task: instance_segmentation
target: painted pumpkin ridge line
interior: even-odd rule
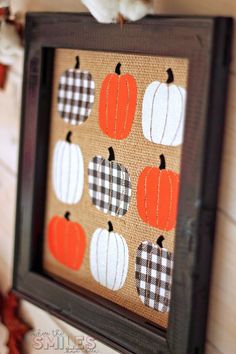
[[[76,269],[79,265],[80,254],[80,250],[79,243],[81,243],[81,235],[80,237],[81,230],[85,236],[85,234],[84,231],[81,225],[76,223],[75,225],[74,223],[74,227],[76,231],[77,230],[76,234],[77,240],[76,245],[76,249],[77,253],[75,253],[75,259],[77,259],[77,263],[75,263],[74,268]],[[84,237],[84,242],[86,248],[87,242],[86,237],[85,239]]]
[[[63,200],[63,196],[62,185],[62,174],[63,176],[62,171],[62,165],[63,164],[59,165],[60,169],[60,188],[61,186],[60,191],[60,199]],[[66,145],[65,143],[62,147],[62,154],[61,159],[63,162],[64,158],[64,155],[66,147]]]
[[[59,159],[61,152],[61,147],[58,140],[55,149],[54,158],[55,156],[55,162],[56,178],[53,178],[54,191],[59,191],[58,195],[60,198],[61,193],[60,184],[61,173],[60,175],[61,167],[59,163]]]
[[[79,158],[80,158],[79,153],[76,148],[77,160],[77,164],[76,177],[76,181],[78,181],[79,177]],[[74,204],[76,201],[76,196],[78,191],[79,185],[79,183],[75,183],[74,195],[73,202]]]
[[[113,161],[111,161],[109,165],[109,200],[108,209],[109,211],[111,207],[112,210],[112,192],[113,178],[113,174],[111,173],[113,165]]]
[[[167,169],[167,173],[170,185],[170,197],[171,195],[170,199],[169,208],[168,217],[166,221],[166,230],[168,229],[168,225],[169,225],[170,218],[173,212],[172,207],[173,209],[173,187],[171,178],[168,170]]]
[[[58,169],[58,156],[60,151],[60,147],[58,143],[59,142],[57,142],[55,147],[53,160],[53,164],[55,167],[56,172]],[[54,191],[58,190],[59,188],[58,181],[60,174],[56,173],[56,178],[53,178],[53,183]]]
[[[99,266],[99,259],[98,254],[99,244],[99,240],[100,236],[102,233],[102,229],[100,229],[100,231],[97,236],[96,245],[96,256],[97,272],[98,280],[99,284],[101,281],[100,281]]]
[[[126,252],[125,246],[124,239],[125,238],[121,237],[121,242],[122,240],[124,258],[122,270],[121,280],[119,286],[119,288],[121,288],[123,283],[124,283],[125,279],[124,278],[125,276],[124,271],[126,259],[126,255],[125,252],[126,254],[125,250]],[[127,255],[128,257],[128,254]]]
[[[98,166],[98,170],[97,170],[100,174],[100,179],[99,177],[100,181],[100,184],[98,186],[100,194],[102,191],[102,177],[101,179],[102,175],[102,167],[103,163],[105,160],[104,158],[100,157],[101,159],[101,161],[99,165]],[[95,193],[98,194],[98,191]]]
[[[118,111],[118,105],[119,99],[120,87],[121,73],[120,69],[121,67],[121,63],[119,62],[116,67],[115,69],[115,73],[118,75],[117,86],[116,104],[116,110],[114,122],[114,135],[117,140],[117,127]]]
[[[75,98],[76,91],[73,87],[72,90],[72,102],[75,101],[76,101]],[[73,116],[74,114],[72,110],[70,110],[69,115],[69,120],[73,120]],[[76,72],[74,69],[72,74],[73,76],[73,80],[75,83],[76,79]],[[79,94],[79,99],[80,97],[80,92]],[[83,75],[82,73],[81,71],[81,75]],[[69,103],[68,101],[67,105]]]
[[[161,139],[160,143],[161,145],[166,131],[167,123],[169,112],[169,99],[170,93],[169,84],[167,87],[167,103],[166,101],[167,106],[165,118],[164,128],[163,130]]]
[[[159,213],[158,215],[159,206],[158,208],[160,201],[160,189],[161,181],[162,173],[160,172],[159,176],[158,177],[158,181],[157,196],[157,200],[156,215],[156,223],[158,226],[158,219]],[[159,170],[161,171],[163,170]]]
[[[152,128],[153,124],[153,117],[154,103],[157,93],[161,85],[161,83],[159,83],[159,85],[156,89],[153,96],[152,103],[151,113],[150,117],[151,115],[150,128],[150,136],[151,142],[155,142],[153,140],[153,126]]]
[[[117,239],[117,233],[115,238],[116,244],[116,252],[117,254],[116,265],[115,278],[113,284],[112,289],[113,291],[116,283],[117,275],[118,268],[117,270],[118,266],[119,252],[119,251]]]
[[[123,179],[122,182],[123,191],[121,191],[121,197],[119,201],[120,203],[119,208],[117,205],[117,209],[116,213],[118,216],[121,209],[121,206],[124,201],[125,193],[126,188],[125,187]],[[122,170],[123,166],[119,164],[117,164],[117,168],[119,168],[123,177],[125,177],[125,171]]]
[[[107,230],[108,234],[108,241],[106,253],[106,275],[105,284],[107,285],[105,285],[107,288],[108,281],[107,283],[108,273],[108,254],[110,241],[110,237],[109,237],[111,233],[110,234]]]
[[[54,157],[53,160],[53,164],[57,165],[56,166],[55,169],[57,172],[58,166],[58,156],[60,151],[59,147],[60,147],[58,143],[57,143],[55,147]],[[55,191],[58,190],[59,186],[58,185],[58,178],[59,174],[57,173],[56,172],[56,176],[55,180],[53,177],[53,186]]]
[[[109,131],[108,127],[109,123],[108,111],[109,111],[108,109],[109,105],[109,101],[108,96],[109,98],[109,92],[112,76],[114,74],[110,74],[109,79],[108,86],[107,84],[106,91],[106,99],[105,103],[106,107],[106,118],[105,116],[106,120],[106,134],[109,135],[108,133]]]
[[[63,256],[64,261],[64,265],[69,264],[70,262],[70,258],[68,252],[69,254],[68,250],[69,238],[69,230],[70,226],[69,221],[67,218],[66,227],[66,228],[64,240],[64,258]]]
[[[116,104],[116,108],[114,120],[114,135],[117,140],[117,127],[118,111],[118,105],[119,99],[120,87],[119,89],[120,85],[120,75],[118,75],[117,86]]]
[[[78,225],[73,225],[76,237],[76,241],[77,241],[76,243],[74,257],[74,261],[72,258],[72,266],[75,270],[77,266],[76,259],[78,259],[79,253],[79,248],[78,244],[80,240],[79,237],[79,229]]]
[[[68,201],[69,192],[71,181],[71,167],[72,169],[71,162],[71,155],[69,152],[68,165],[69,165],[68,168],[69,178],[67,180],[67,185],[66,198]],[[71,145],[71,150],[73,147],[73,145]]]
[[[123,131],[121,135],[121,139],[123,139],[124,134],[125,136],[126,125],[127,127],[128,115],[128,106],[130,99],[130,90],[127,79],[125,76],[125,81],[128,93],[126,108],[125,120],[124,125]]]
[[[174,137],[171,142],[171,146],[173,144],[178,134],[182,121],[184,117],[184,101],[182,93],[179,87],[177,85],[177,88],[180,94],[181,98],[182,105],[180,106],[182,107],[181,110],[181,117],[178,124],[177,129],[175,133]]]

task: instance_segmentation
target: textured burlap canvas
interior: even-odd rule
[[[135,260],[137,250],[141,242],[146,241],[156,243],[157,238],[162,234],[165,238],[163,245],[169,252],[173,252],[175,239],[175,230],[164,232],[146,224],[139,218],[136,202],[136,194],[138,177],[141,171],[147,166],[159,166],[159,155],[165,154],[167,169],[180,173],[181,146],[170,147],[152,143],[144,138],[142,127],[142,102],[145,90],[151,82],[156,80],[166,82],[166,71],[169,67],[174,71],[176,85],[186,88],[188,72],[188,61],[184,59],[147,56],[74,50],[58,49],[55,56],[54,77],[52,91],[52,102],[49,153],[47,191],[45,218],[44,257],[44,267],[46,271],[74,284],[89,290],[143,317],[145,321],[150,321],[164,328],[168,327],[168,313],[159,312],[142,304],[137,292],[135,278]],[[106,75],[113,72],[118,61],[122,64],[120,73],[129,73],[135,77],[137,84],[137,103],[135,117],[131,131],[127,138],[123,140],[112,139],[102,132],[98,123],[99,101],[100,88]],[[111,145],[115,152],[116,161],[126,167],[130,174],[132,185],[132,195],[128,211],[122,218],[103,213],[92,204],[88,189],[88,164],[94,156],[102,156],[108,159],[108,149]],[[117,291],[110,290],[97,283],[91,273],[89,263],[89,249],[92,236],[96,229],[101,228],[106,229],[108,220],[112,222],[115,231],[124,237],[127,243],[129,252],[129,263],[128,274],[123,287]],[[77,126],[73,126],[63,121],[57,109],[57,93],[59,80],[64,71],[75,66],[75,58],[79,55],[81,69],[88,70],[92,75],[95,85],[95,98],[91,113],[86,122]],[[83,155],[85,168],[84,189],[79,203],[75,205],[67,205],[57,199],[52,186],[52,163],[54,147],[58,140],[64,140],[68,132],[72,130],[72,142],[79,145]],[[64,215],[67,210],[71,213],[71,220],[80,223],[85,230],[87,242],[85,257],[80,270],[74,271],[61,265],[51,254],[48,247],[47,238],[48,224],[52,217]]]

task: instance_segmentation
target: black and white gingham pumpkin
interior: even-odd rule
[[[109,228],[108,230],[99,228],[95,230],[92,237],[90,245],[90,268],[93,278],[101,285],[111,290],[116,291],[122,288],[125,282],[127,276],[128,270],[129,256],[128,247],[126,242],[123,236],[113,231],[113,227],[111,223],[112,222],[108,222]]]
[[[72,68],[65,71],[60,78],[59,82],[58,93],[58,112],[65,122],[69,123],[73,125],[79,125],[85,122],[89,116],[91,112],[94,101],[95,89],[95,85],[94,81],[90,72],[83,70],[79,69],[79,57],[75,57],[77,62],[74,69]]]
[[[111,146],[109,149],[110,155],[108,160],[100,156],[96,156],[89,162],[88,173],[89,194],[95,207],[104,213],[119,217],[124,216],[128,210],[131,196],[131,182],[129,174],[127,170],[123,165],[116,162],[113,150]]]
[[[147,241],[145,241],[140,244],[137,251],[135,269],[135,277],[138,294],[143,304],[160,312],[169,312],[171,293],[173,262],[173,254],[166,249],[162,247],[163,236],[160,236],[157,241],[157,245]]]
[[[52,174],[53,184],[54,191],[58,199],[62,202],[68,204],[75,204],[79,202],[81,198],[83,190],[84,182],[84,165],[83,156],[79,145],[71,143],[71,137],[72,133],[68,132],[67,136],[65,141],[61,140],[58,141],[55,146],[53,158]]]

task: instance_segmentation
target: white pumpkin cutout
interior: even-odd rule
[[[182,144],[185,118],[186,94],[186,90],[183,88],[174,84],[174,77],[172,69],[167,69],[168,78],[165,84],[158,81],[152,82],[146,89],[143,100],[142,111],[142,126],[144,137],[153,143],[170,146],[177,146]]]
[[[113,228],[111,222],[108,222],[109,228],[108,230],[99,228],[93,234],[90,246],[90,268],[93,278],[101,285],[111,290],[116,291],[122,288],[125,282],[127,276],[129,259],[128,248],[127,244],[123,236],[113,232]]]
[[[80,200],[82,195],[84,183],[84,163],[82,153],[79,145],[71,143],[71,137],[72,133],[68,132],[66,139],[66,141],[58,141],[55,146],[53,160],[53,168],[52,172],[53,186],[55,193],[58,199],[62,202],[68,204],[77,204]]]

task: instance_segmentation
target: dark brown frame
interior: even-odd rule
[[[209,285],[214,233],[220,163],[223,133],[227,74],[230,60],[232,24],[231,18],[149,17],[135,23],[127,23],[122,31],[118,25],[107,25],[99,24],[87,14],[39,13],[29,13],[26,22],[26,49],[24,73],[20,154],[18,185],[14,277],[13,287],[18,294],[64,320],[101,340],[122,352],[149,353],[198,354],[204,351]],[[169,56],[189,58],[189,69],[187,114],[181,168],[181,185],[175,251],[175,263],[173,279],[172,297],[168,329],[164,331],[141,318],[83,289],[72,287],[45,274],[42,268],[42,247],[47,166],[52,77],[55,48],[64,48],[146,54],[157,56]]]

